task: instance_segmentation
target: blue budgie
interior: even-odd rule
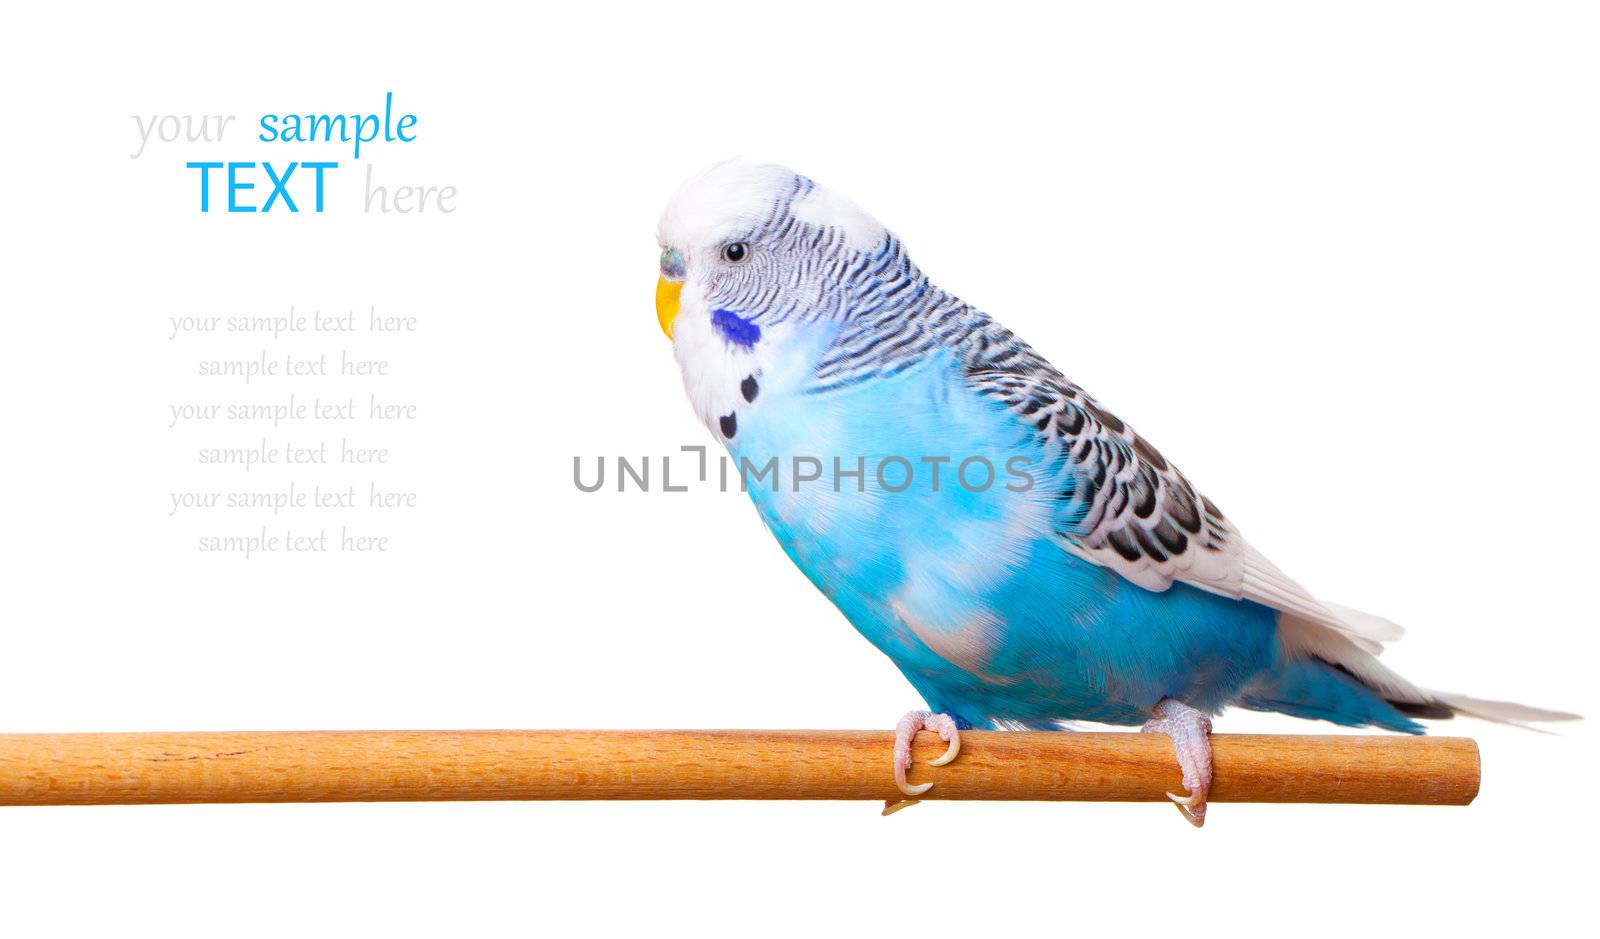
[[[932,284],[908,257],[900,241],[859,207],[787,168],[734,161],[717,165],[681,185],[661,219],[657,317],[672,342],[692,407],[736,462],[759,513],[791,559],[869,641],[893,660],[928,704],[900,720],[890,764],[905,805],[933,784],[907,784],[913,736],[928,728],[949,743],[938,765],[957,757],[962,728],[1057,729],[1074,720],[1138,726],[1170,736],[1187,793],[1171,797],[1195,826],[1203,823],[1211,777],[1210,718],[1228,705],[1417,734],[1424,720],[1464,714],[1505,721],[1554,720],[1573,716],[1424,690],[1381,664],[1375,654],[1401,630],[1387,621],[1318,600],[1244,540],[1232,521],[1154,447],[999,323]]]

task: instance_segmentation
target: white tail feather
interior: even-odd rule
[[[1361,636],[1383,643],[1395,641],[1403,637],[1405,631],[1403,627],[1387,619],[1342,605],[1324,601],[1323,605],[1347,625],[1351,631]]]
[[[1461,715],[1536,730],[1528,724],[1581,719],[1581,715],[1538,708],[1511,702],[1494,701],[1419,688],[1377,660],[1374,651],[1357,642],[1348,632],[1335,631],[1321,623],[1283,612],[1279,617],[1280,638],[1291,652],[1315,657],[1344,669],[1391,702],[1421,705],[1442,705]],[[1353,631],[1374,642],[1381,636],[1394,639],[1401,632],[1400,627],[1382,618],[1326,603],[1326,607],[1346,619]]]
[[[1338,631],[1323,624],[1282,612],[1278,618],[1279,634],[1286,650],[1293,655],[1318,658],[1329,664],[1342,667],[1357,679],[1389,700],[1426,705],[1433,700],[1432,694],[1416,686],[1380,662],[1372,650],[1361,644],[1346,632]],[[1374,648],[1382,649],[1375,641],[1368,640]]]
[[[1529,723],[1574,720],[1581,720],[1581,715],[1537,708],[1512,702],[1492,701],[1461,695],[1431,692],[1439,702],[1462,714],[1489,721],[1522,727]]]

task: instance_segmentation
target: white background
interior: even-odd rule
[[[1060,7],[695,4],[680,0],[621,9],[196,5],[5,14],[0,399],[6,516],[0,541],[0,731],[527,727],[886,727],[918,701],[905,681],[793,570],[740,494],[576,492],[572,456],[661,454],[710,439],[691,415],[651,306],[655,218],[678,179],[731,154],[783,161],[854,198],[897,231],[935,281],[998,316],[1160,446],[1276,561],[1323,596],[1389,616],[1411,629],[1387,661],[1428,686],[1595,713],[1594,319],[1600,299],[1596,19],[1588,4],[1137,4]],[[1484,749],[1483,794],[1471,808],[1215,806],[1203,832],[1157,805],[926,804],[885,821],[867,804],[487,804],[0,809],[0,930],[9,935],[500,935],[610,932],[1064,934],[1576,934],[1593,886],[1595,736],[1587,724],[1549,736],[1460,721]],[[167,404],[217,394],[189,374],[199,353],[258,349],[256,341],[166,340],[167,315],[283,311],[290,307],[415,313],[420,336],[394,342],[386,394],[421,406],[417,426],[388,433],[397,461],[379,480],[420,492],[420,509],[379,524],[397,544],[388,556],[207,557],[192,549],[196,530],[230,526],[166,516],[168,491],[216,481],[187,457],[201,439],[254,436],[166,429]],[[262,111],[367,112],[388,92],[419,118],[417,143],[374,147],[342,177],[325,216],[199,214],[188,159],[348,159],[336,149],[255,144],[250,126]],[[454,215],[364,216],[355,190],[367,162],[389,182],[458,186]],[[132,114],[237,114],[225,145],[138,144]],[[1327,726],[1232,712],[1219,731],[1321,732]]]

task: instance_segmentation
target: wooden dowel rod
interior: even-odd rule
[[[0,805],[500,800],[793,799],[880,800],[899,797],[889,770],[893,733],[883,731],[457,731],[0,734]],[[1214,802],[1469,804],[1479,789],[1477,744],[1470,739],[1390,736],[1218,735],[1214,735]],[[1183,789],[1169,739],[1136,733],[967,732],[957,761],[932,769],[926,762],[943,752],[944,744],[927,731],[918,736],[911,782],[935,781],[927,799],[1157,801]]]

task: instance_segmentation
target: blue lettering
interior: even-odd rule
[[[209,198],[208,183],[209,169],[220,168],[224,165],[219,162],[188,162],[185,167],[201,169],[201,178],[200,211],[209,212]]]
[[[244,212],[253,212],[258,211],[254,206],[238,206],[236,199],[237,191],[254,188],[254,183],[240,183],[236,177],[236,171],[240,168],[251,168],[255,167],[255,162],[231,162],[227,164],[228,174],[228,209],[229,213]]]
[[[337,168],[338,162],[307,162],[300,165],[306,168],[315,170],[316,177],[315,192],[315,211],[321,213],[324,207],[324,181],[323,170]]]
[[[298,212],[297,207],[286,190],[286,183],[298,164],[294,162],[290,163],[281,177],[276,175],[270,163],[263,161],[262,166],[273,185],[273,190],[261,208],[262,213],[269,211],[272,204],[281,195],[289,211]]]

